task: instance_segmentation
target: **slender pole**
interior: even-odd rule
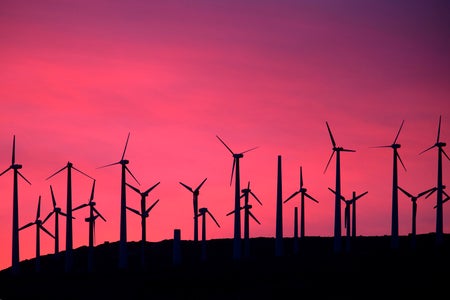
[[[281,155],[278,155],[277,180],[277,188],[276,211],[276,237],[275,254],[278,258],[279,257],[283,255],[283,235],[282,212],[282,176],[281,159]]]
[[[298,207],[294,207],[294,253],[297,254],[299,250],[299,244],[298,227]]]
[[[398,155],[397,152],[397,148],[394,148],[393,163],[393,174],[392,197],[392,206],[391,241],[391,248],[396,249],[399,247],[398,234],[398,192],[397,159]]]
[[[239,260],[241,257],[241,230],[240,207],[240,170],[239,161],[243,154],[234,154],[236,172],[235,177],[235,196],[234,225],[234,229],[233,252],[233,258]]]
[[[67,166],[67,205],[66,212],[67,216],[66,221],[66,241],[65,264],[65,272],[71,272],[73,265],[73,247],[72,214],[72,183],[71,174],[72,164],[68,163]]]
[[[197,242],[198,242],[198,194],[195,190],[193,193],[193,200],[194,218],[194,241]]]
[[[442,171],[442,153],[441,144],[443,143],[440,143],[438,149],[438,163],[437,186],[437,195],[436,218],[436,243],[438,246],[442,245],[443,241],[443,210],[442,206],[443,200],[443,194]]]
[[[335,201],[334,234],[334,252],[341,252],[342,245],[341,242],[341,209],[340,204],[341,198],[340,200],[341,194],[341,184],[340,161],[340,151],[336,149],[336,174]]]
[[[119,269],[123,269],[127,268],[128,263],[127,259],[127,242],[126,219],[126,191],[125,187],[126,181],[125,176],[126,166],[124,162],[122,162],[121,181],[121,199],[120,222],[120,232],[119,255],[119,261],[118,265]]]
[[[141,225],[142,229],[141,244],[141,265],[144,269],[145,265],[145,254],[146,236],[146,218],[147,216],[145,214],[146,206],[145,208],[146,201],[146,197],[145,195],[141,195]]]
[[[17,178],[18,173],[17,168],[14,168],[13,177],[13,209],[12,244],[12,273],[17,274],[20,268],[19,265],[19,229],[18,220],[19,216],[18,211],[18,176]]]

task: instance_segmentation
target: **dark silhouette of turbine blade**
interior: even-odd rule
[[[42,222],[43,225],[52,215],[53,215],[54,211],[51,211]]]
[[[199,185],[195,190],[195,191],[199,191],[199,190],[203,184],[204,184],[207,179],[206,177]]]
[[[429,189],[418,194],[417,197],[418,198],[419,198],[425,195],[426,194],[427,194],[433,190],[435,188],[430,188],[432,189]]]
[[[147,194],[151,191],[157,186],[161,183],[159,182],[158,182],[155,184],[145,191],[144,190],[144,194]]]
[[[41,229],[46,233],[53,238],[55,238],[55,236],[51,233],[44,227],[41,225],[39,225],[40,230]]]
[[[193,192],[193,189],[189,186],[185,184],[180,181],[179,183],[187,189],[192,192]]]
[[[129,169],[129,168],[125,166],[126,171],[130,174],[135,181],[140,185],[140,183],[139,182]]]
[[[72,209],[72,211],[74,211],[85,207],[89,205],[87,204],[82,204]]]
[[[441,117],[440,115],[439,120],[438,129],[436,143],[439,143],[440,136],[441,122]]]
[[[249,211],[248,212],[249,216],[250,216],[259,224],[261,224],[255,216]]]
[[[405,166],[399,154],[397,152],[397,155],[396,155],[399,160],[405,171],[407,171]]]
[[[336,150],[333,150],[331,155],[328,161],[323,173],[325,173],[334,155],[335,151]]]
[[[93,209],[98,216],[106,222],[106,220],[94,206]]]
[[[52,185],[50,185],[51,196],[52,200],[53,208],[56,208],[56,202],[54,194],[52,187]]]
[[[68,165],[65,166],[48,177],[45,179],[47,180],[61,172],[68,167],[66,166]]]
[[[355,201],[362,197],[368,193],[368,191],[365,192],[357,196],[353,199]]]
[[[285,204],[287,202],[301,192],[299,191],[297,191],[295,192],[284,201]]]
[[[329,134],[333,147],[334,149],[336,146],[336,144],[334,139],[330,128],[328,124],[328,122],[326,122],[326,124]]]
[[[105,165],[98,167],[96,168],[98,169],[107,167],[115,165],[120,164],[120,161],[116,162]]]
[[[31,185],[31,182],[24,177],[21,173],[22,172],[17,171],[18,175],[24,179],[27,183]]]
[[[448,160],[450,160],[450,158],[442,148],[441,150],[445,157],[447,157]]]
[[[228,216],[234,213],[236,211],[234,210],[232,211],[230,211],[230,212],[225,215]]]
[[[348,152],[356,152],[356,150],[346,149],[344,148],[339,151]]]
[[[303,186],[303,178],[302,171],[302,167],[300,167],[300,188],[304,187]]]
[[[125,184],[136,192],[136,193],[141,194],[140,190],[137,188],[128,183]]]
[[[145,212],[148,214],[159,201],[159,199],[157,199]]]
[[[261,206],[262,204],[262,203],[255,194],[251,191],[248,192],[257,200],[257,201]]]
[[[206,213],[208,213],[212,219],[216,224],[220,229],[220,226],[216,219],[214,217],[209,211],[210,210],[206,210]]]
[[[245,153],[256,149],[260,147],[256,146],[256,147],[251,148],[240,153],[243,154]]]
[[[398,138],[399,135],[404,123],[404,120],[403,120],[398,131],[393,143],[394,144],[396,144],[396,142]]]
[[[0,172],[0,177],[2,175],[11,169],[13,168],[11,166],[9,167],[1,173]]]
[[[233,179],[234,172],[236,163],[236,158],[233,158],[232,173],[231,171],[230,186],[231,186]]]
[[[124,158],[128,143],[130,135],[130,134],[129,132],[127,138],[124,149],[121,159],[122,161]]]
[[[332,189],[328,187],[328,188],[332,193],[336,194],[336,192]],[[340,197],[340,199],[344,201],[345,203],[345,196],[344,198],[341,194]]]
[[[137,210],[127,206],[126,209],[127,209],[140,216],[141,216],[141,213]]]
[[[398,189],[404,193],[407,197],[412,198],[413,196],[405,190],[399,186],[398,185]],[[427,191],[427,192],[431,191],[431,189]]]
[[[311,196],[305,192],[304,195],[310,199],[318,203],[320,202],[318,201]]]
[[[11,165],[14,165],[15,163],[15,135],[13,135],[13,140],[12,155],[12,161]]]
[[[22,230],[35,224],[34,222],[29,222],[29,223],[19,228],[19,230]]]
[[[38,220],[40,216],[41,199],[41,196],[39,196],[38,203],[36,218],[36,220]]]
[[[216,136],[221,142],[230,152],[233,156],[234,154],[234,153],[226,144],[217,134]]]
[[[91,191],[91,193],[89,201],[90,203],[94,198],[94,192],[95,188],[96,180],[94,179]]]
[[[72,168],[73,169],[86,176],[94,180],[95,180],[95,179],[84,172],[83,172],[75,167],[73,165]]]
[[[424,197],[426,198],[430,197],[437,189],[435,186],[434,188],[430,189],[430,192]]]

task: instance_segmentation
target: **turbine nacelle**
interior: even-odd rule
[[[120,164],[125,165],[129,163],[129,160],[123,159],[119,161]]]
[[[401,146],[402,145],[398,144],[395,143],[391,145],[391,148],[396,149],[400,148]]]
[[[20,164],[14,164],[10,166],[12,167],[10,168],[17,170],[22,168],[22,165]]]

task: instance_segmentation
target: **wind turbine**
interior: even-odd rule
[[[301,214],[300,212],[300,236],[303,240],[305,233],[305,206],[304,202],[305,198],[306,197],[315,202],[318,203],[318,201],[307,193],[307,189],[303,187],[303,182],[302,167],[300,167],[300,187],[298,191],[296,191],[283,202],[285,203],[287,202],[298,194],[302,195],[301,196],[300,201]],[[298,227],[298,224],[296,222],[295,227],[299,228]],[[295,232],[297,232],[296,229]]]
[[[197,217],[202,217],[202,248],[201,257],[202,261],[205,261],[206,259],[206,220],[205,218],[206,214],[210,215],[210,216],[219,228],[220,228],[220,226],[216,219],[214,217],[209,211],[207,208],[203,207],[204,208],[200,208]]]
[[[180,181],[179,183],[191,192],[192,192],[193,196],[193,200],[194,218],[194,241],[197,242],[198,240],[198,199],[199,191],[201,187],[207,179],[206,177],[198,186],[194,191],[190,186],[189,186]]]
[[[73,242],[72,209],[72,169],[89,178],[95,179],[85,173],[74,167],[70,160],[65,166],[45,179],[47,180],[58,174],[67,168],[67,198],[66,215],[67,213],[66,220],[66,240],[65,261],[65,271],[68,272],[72,270],[73,266]]]
[[[98,216],[99,217],[106,222],[106,220],[95,207],[96,203],[93,201],[94,197],[94,193],[96,180],[94,180],[89,201],[74,208],[73,211],[86,207],[89,207],[89,217],[85,218],[85,221],[89,223],[89,235],[88,258],[88,270],[89,272],[93,270],[93,255],[95,239],[95,222]]]
[[[379,146],[375,148],[393,148],[393,166],[392,201],[392,210],[391,233],[391,247],[395,249],[398,248],[399,244],[398,212],[398,174],[397,161],[401,161],[400,162],[406,172],[406,169],[403,163],[399,154],[398,153],[398,149],[402,146],[397,143],[397,139],[405,121],[403,120],[392,144],[391,145]]]
[[[412,203],[412,218],[411,245],[414,249],[416,245],[416,225],[417,205],[417,200],[421,197],[429,193],[431,194],[434,189],[434,188],[429,189],[416,195],[413,195],[408,192],[399,186],[398,185],[398,189],[411,199]]]
[[[355,150],[351,150],[341,147],[337,147],[328,123],[326,122],[327,129],[332,143],[332,153],[325,168],[324,173],[325,173],[333,157],[334,153],[336,153],[336,167],[335,200],[335,206],[334,229],[334,252],[340,252],[342,247],[341,242],[341,212],[340,203],[342,195],[341,194],[341,177],[340,154],[342,152],[355,152]]]
[[[27,223],[27,224],[19,228],[19,230],[22,230],[33,225],[37,226],[36,227],[36,255],[35,259],[36,267],[36,271],[39,272],[40,270],[40,230],[42,230],[46,233],[53,238],[55,238],[54,235],[49,232],[43,225],[43,223],[40,218],[40,212],[41,196],[39,196],[38,203],[37,212],[35,221]]]
[[[149,208],[146,208],[146,199],[148,195],[156,186],[160,184],[158,181],[157,183],[143,192],[142,192],[137,188],[127,183],[128,188],[129,187],[141,196],[141,207],[140,211],[127,206],[126,208],[141,217],[141,235],[142,233],[141,242],[141,265],[143,269],[145,266],[145,258],[146,232],[146,220],[149,216],[149,213],[153,208],[159,201],[159,199],[154,202]]]
[[[51,195],[52,199],[53,209],[42,222],[44,224],[54,213],[55,217],[55,235],[54,233],[55,239],[55,247],[54,254],[58,254],[59,252],[59,215],[61,215],[67,217],[67,213],[62,212],[61,208],[57,207],[57,206],[53,190],[51,184],[50,187]],[[74,217],[71,218],[74,219]]]
[[[220,137],[217,134],[216,136],[220,141],[228,150],[232,154],[233,158],[233,162],[231,175],[230,186],[232,183],[233,177],[235,168],[236,169],[235,182],[235,200],[234,207],[235,205],[234,226],[233,252],[233,259],[241,259],[241,230],[240,207],[240,159],[244,156],[243,154],[252,150],[253,150],[259,147],[254,147],[240,153],[234,153]]]
[[[350,224],[351,218],[353,222],[352,227],[354,229],[356,225],[355,219],[356,217],[356,210],[354,209],[352,218],[350,214],[352,206],[354,208],[356,201],[360,198],[368,193],[368,191],[365,192],[357,196],[355,191],[353,191],[352,198],[347,200],[344,196],[341,195],[341,200],[345,203],[344,216],[344,226],[346,229],[346,247],[347,251],[350,250],[350,232],[351,226]],[[333,190],[334,189],[329,188],[328,189],[335,194],[337,193]]]
[[[259,225],[260,223],[256,217],[252,214],[250,210],[253,206],[249,204],[249,196],[252,195],[254,199],[256,199],[259,204],[262,205],[262,203],[255,194],[251,191],[250,186],[250,182],[248,182],[248,185],[246,189],[242,189],[242,194],[239,198],[244,198],[244,206],[243,206],[238,209],[244,209],[244,253],[246,257],[249,257],[250,251],[250,245],[249,222],[249,217],[252,217]],[[227,216],[233,213],[236,213],[236,211],[232,211],[227,214]]]
[[[19,170],[23,166],[20,164],[16,164],[15,159],[15,134],[13,137],[12,157],[12,161],[10,166],[4,171],[0,175],[1,176],[11,169],[13,170],[13,206],[12,239],[12,273],[17,274],[19,271],[19,261],[20,263],[19,254],[19,225],[18,198],[18,175],[24,179],[27,183],[31,185],[31,183],[21,174]]]
[[[441,116],[439,118],[439,122],[436,143],[430,147],[418,154],[421,154],[436,147],[438,150],[438,165],[437,184],[436,188],[437,188],[436,213],[436,243],[439,247],[443,242],[443,209],[442,205],[443,201],[443,194],[442,171],[442,154],[444,154],[447,159],[450,160],[449,156],[446,153],[443,149],[446,145],[446,143],[440,141]]]
[[[99,167],[100,168],[121,164],[121,195],[120,218],[120,231],[119,254],[119,261],[118,265],[120,269],[125,269],[128,265],[127,243],[126,212],[126,172],[128,172],[136,182],[140,185],[138,181],[128,168],[127,165],[129,162],[129,160],[124,159],[130,135],[130,132],[128,134],[124,149],[120,160],[116,162]]]

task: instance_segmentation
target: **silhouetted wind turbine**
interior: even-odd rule
[[[61,208],[57,207],[57,206],[53,190],[51,184],[50,187],[51,195],[52,199],[53,209],[42,222],[44,224],[54,213],[55,217],[55,234],[54,232],[55,240],[55,247],[54,254],[58,254],[59,252],[59,215],[61,215],[67,217],[67,213],[62,212]],[[74,217],[71,218],[74,219]]]
[[[352,206],[353,208],[356,206],[354,206],[357,200],[368,193],[368,191],[367,191],[357,196],[356,197],[356,192],[353,192],[352,197],[351,199],[347,199],[343,196],[341,194],[341,200],[345,203],[344,216],[344,226],[346,229],[346,250],[349,251],[350,249],[350,238],[351,234],[350,233],[352,228],[350,223],[351,219],[351,215],[350,215]],[[353,216],[352,220],[355,221],[356,213],[355,209],[354,211],[353,209]],[[337,193],[333,190],[334,189],[329,188],[328,189],[335,194]],[[357,223],[353,222],[353,227],[355,227]]]
[[[254,147],[243,152],[239,153],[234,153],[225,143],[220,137],[216,135],[216,136],[227,149],[229,150],[233,157],[233,162],[231,175],[230,186],[232,183],[233,177],[235,168],[236,169],[235,182],[235,203],[234,228],[233,251],[233,259],[241,259],[241,230],[240,207],[240,159],[244,156],[243,154],[252,150],[253,150],[259,147]]]
[[[436,243],[439,247],[443,242],[443,209],[442,205],[443,201],[443,194],[442,171],[442,154],[444,154],[447,159],[450,160],[449,156],[445,152],[443,149],[444,146],[446,146],[446,143],[440,141],[441,115],[439,118],[439,122],[436,143],[430,147],[418,154],[421,154],[436,147],[438,150],[438,162],[437,187],[436,185],[437,190],[436,211]]]
[[[19,254],[19,226],[18,197],[18,175],[24,179],[27,183],[31,185],[31,184],[18,170],[22,168],[22,164],[15,164],[15,134],[13,137],[12,157],[12,161],[10,166],[4,171],[0,175],[1,176],[11,169],[13,170],[13,202],[12,235],[12,273],[17,274],[19,271],[19,261],[20,263]]]
[[[355,152],[355,150],[351,150],[341,147],[337,147],[328,123],[327,121],[326,124],[333,148],[332,149],[333,151],[331,155],[325,168],[324,173],[325,173],[335,152],[336,154],[336,171],[335,204],[334,231],[334,252],[340,252],[342,247],[341,238],[341,212],[340,203],[342,195],[341,194],[341,175],[340,156],[340,152]]]
[[[406,196],[410,198],[412,202],[412,222],[411,241],[411,245],[414,249],[416,245],[416,225],[417,205],[417,200],[421,197],[433,191],[435,189],[433,188],[429,189],[414,196],[399,186],[398,185],[398,189],[403,192]]]
[[[35,221],[29,223],[19,228],[19,230],[22,230],[33,225],[37,226],[36,227],[36,258],[35,256],[36,271],[39,272],[40,270],[40,230],[42,230],[46,233],[53,238],[56,238],[43,226],[42,222],[43,223],[40,219],[40,212],[41,196],[39,196],[38,203],[37,212]]]
[[[72,214],[72,169],[89,178],[95,179],[85,173],[74,167],[70,160],[65,166],[45,179],[47,180],[58,174],[67,168],[67,198],[66,215],[67,213],[66,220],[66,239],[65,260],[65,271],[68,272],[72,270],[73,266],[73,237]]]
[[[194,191],[190,186],[189,186],[180,181],[179,183],[191,192],[192,192],[193,196],[193,200],[194,218],[194,241],[197,242],[198,240],[198,199],[199,191],[201,187],[207,179],[206,177],[198,186]]]
[[[406,169],[403,163],[399,154],[398,155],[398,150],[401,146],[400,144],[396,143],[400,132],[405,121],[403,120],[392,144],[388,145],[375,147],[376,148],[393,148],[393,173],[392,196],[392,210],[391,233],[391,247],[395,249],[399,247],[398,224],[398,174],[397,161],[399,160],[406,172]]]
[[[202,250],[201,257],[202,261],[205,261],[206,259],[206,217],[205,219],[206,214],[210,215],[210,216],[216,224],[219,228],[220,227],[219,223],[217,221],[207,208],[200,208],[197,216],[200,217],[201,215],[202,219]]]
[[[143,192],[142,192],[137,188],[127,183],[126,184],[133,190],[141,196],[140,211],[127,206],[126,208],[141,217],[141,235],[142,233],[141,242],[141,265],[144,269],[145,265],[145,258],[146,232],[146,220],[149,216],[149,213],[152,209],[159,201],[159,199],[154,202],[149,208],[146,208],[146,199],[148,195],[154,188],[160,184],[160,182],[158,182],[152,186]]]
[[[283,202],[285,203],[287,202],[298,194],[300,194],[301,195],[300,200],[300,206],[301,210],[300,219],[300,237],[304,239],[305,231],[305,206],[304,202],[305,198],[306,197],[317,203],[318,203],[318,201],[307,193],[307,189],[303,187],[303,182],[302,167],[300,167],[300,187],[298,191],[296,191]],[[296,225],[294,226],[298,228],[298,224],[294,224]],[[297,232],[299,231],[294,231]]]
[[[249,221],[249,217],[252,217],[259,225],[260,223],[256,217],[252,214],[250,210],[253,206],[249,204],[249,198],[250,194],[261,206],[263,204],[262,203],[255,194],[251,191],[250,186],[250,180],[246,189],[242,189],[242,193],[241,198],[244,197],[244,206],[240,208],[245,210],[244,211],[244,253],[245,257],[249,257],[250,255],[250,244]]]
[[[121,195],[120,218],[120,231],[119,254],[119,261],[118,265],[120,269],[125,269],[128,265],[127,242],[126,214],[126,172],[128,172],[136,182],[140,185],[138,181],[128,168],[127,165],[130,161],[125,159],[124,158],[130,136],[130,132],[128,134],[124,149],[121,159],[117,162],[109,164],[99,167],[100,168],[121,164]]]
[[[86,207],[89,207],[89,217],[85,218],[85,221],[89,223],[89,235],[88,258],[88,270],[89,272],[93,270],[93,255],[95,240],[95,222],[98,216],[106,222],[106,220],[95,207],[96,203],[93,201],[94,197],[94,193],[96,180],[94,180],[92,186],[91,195],[89,201],[74,208],[73,211]]]

